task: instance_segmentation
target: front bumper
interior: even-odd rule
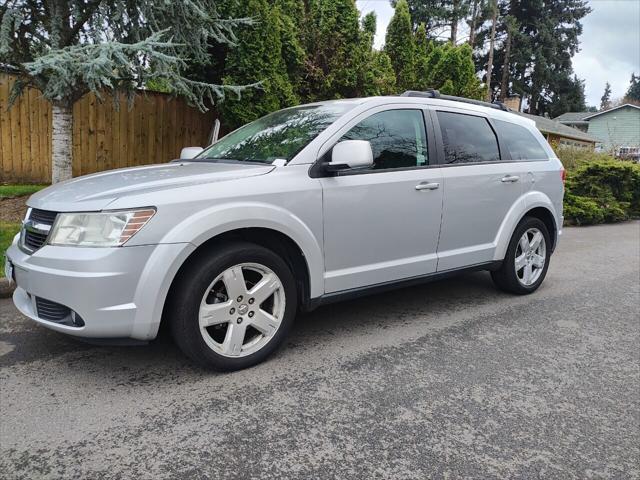
[[[17,287],[13,296],[14,304],[25,315],[48,328],[79,337],[98,338],[132,338],[138,340],[149,340],[156,336],[166,295],[174,275],[184,259],[193,249],[192,245],[181,243],[109,248],[93,248],[45,246],[31,255],[20,250],[15,243],[7,250],[7,257],[13,267],[13,274]],[[61,323],[45,319],[38,315],[35,297],[57,303],[68,308],[83,320],[83,326],[77,326],[70,322]]]

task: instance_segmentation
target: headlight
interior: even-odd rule
[[[53,245],[70,246],[101,247],[113,247],[123,245],[149,221],[155,213],[155,209],[148,208],[138,210],[91,213],[60,213],[57,217],[49,238],[49,244]]]

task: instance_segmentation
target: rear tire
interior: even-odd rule
[[[534,217],[524,217],[517,226],[510,241],[501,269],[491,272],[492,279],[497,287],[508,292],[521,295],[533,293],[538,288],[545,278],[548,269],[551,253],[551,245],[549,233],[544,222]]]
[[[168,309],[172,336],[182,351],[200,365],[220,371],[230,371],[244,368],[260,363],[281,345],[292,325],[297,311],[297,296],[295,279],[286,262],[273,252],[261,246],[244,241],[217,247],[193,260],[179,273]]]

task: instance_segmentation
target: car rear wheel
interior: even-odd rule
[[[499,270],[491,272],[494,283],[500,288],[511,293],[522,294],[528,294],[534,292],[540,285],[544,279],[549,265],[550,255],[550,237],[545,224],[540,219],[533,217],[525,217],[516,228],[510,242],[503,264]]]
[[[217,248],[212,252],[195,260],[181,273],[171,302],[170,319],[173,337],[180,348],[191,358],[202,365],[219,370],[237,370],[261,362],[281,344],[293,322],[297,307],[297,297],[294,277],[286,263],[278,255],[267,249],[251,243],[237,243]]]

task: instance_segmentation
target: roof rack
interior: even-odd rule
[[[429,89],[424,91],[420,91],[408,90],[401,94],[401,96],[408,97],[415,97],[436,98],[444,100],[456,101],[471,104],[487,107],[498,109],[505,111],[509,111],[509,108],[504,103],[496,101],[491,103],[462,97],[441,94],[438,90],[433,89]]]

